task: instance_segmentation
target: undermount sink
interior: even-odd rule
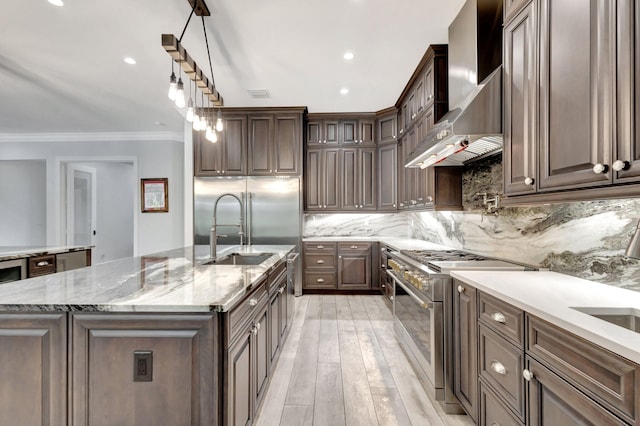
[[[576,310],[606,321],[613,324],[623,327],[632,331],[640,333],[640,310],[632,308],[609,308],[587,307],[572,307]]]
[[[273,255],[273,253],[231,253],[231,254],[219,257],[215,259],[205,262],[204,265],[258,265],[265,261]]]

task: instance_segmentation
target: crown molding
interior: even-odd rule
[[[165,141],[184,142],[184,137],[183,133],[164,131],[166,132],[98,132],[76,133],[28,133],[4,134],[0,133],[0,143],[5,142],[101,142],[124,141]]]

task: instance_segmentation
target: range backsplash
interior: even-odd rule
[[[371,214],[305,215],[303,235],[308,237],[337,236],[388,236],[411,237],[502,259],[518,261],[554,271],[599,282],[640,291],[640,261],[624,257],[624,251],[640,217],[640,199],[632,199],[569,203],[528,207],[500,208],[497,216],[482,213],[482,197],[476,193],[502,194],[502,166],[499,155],[468,166],[463,176],[463,212],[404,212],[397,214]]]

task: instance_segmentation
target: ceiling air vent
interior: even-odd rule
[[[253,98],[260,99],[270,98],[270,95],[267,89],[250,89],[248,91],[247,89],[248,94]]]

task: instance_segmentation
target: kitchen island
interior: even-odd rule
[[[204,265],[209,256],[208,246],[196,246],[139,257],[123,259],[76,270],[0,285],[0,373],[3,378],[0,388],[0,424],[173,424],[229,424],[252,419],[267,386],[270,370],[274,365],[287,332],[286,256],[295,246],[259,246],[225,247],[218,253],[273,253],[259,265]]]

